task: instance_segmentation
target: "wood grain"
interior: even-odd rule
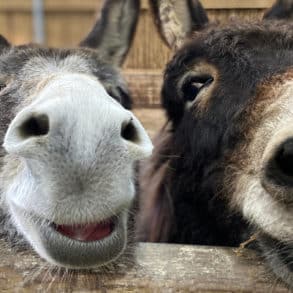
[[[278,282],[268,272],[262,261],[257,257],[253,251],[244,250],[241,255],[236,254],[235,249],[228,248],[159,244],[140,244],[137,250],[137,264],[132,267],[122,269],[118,272],[109,272],[103,275],[93,272],[79,272],[69,278],[59,272],[51,273],[45,272],[35,273],[42,264],[41,260],[28,252],[18,254],[7,248],[4,242],[0,240],[0,245],[2,253],[0,267],[0,292],[290,292],[283,285]]]
[[[45,28],[46,40],[45,44],[54,47],[69,47],[76,46],[85,36],[91,28],[101,6],[102,0],[44,0],[45,16]],[[171,57],[171,52],[161,40],[153,22],[152,14],[149,8],[148,0],[142,0],[141,11],[138,25],[132,48],[125,63],[124,68],[137,69],[156,69],[163,70],[165,65]],[[17,45],[33,41],[32,17],[31,12],[32,0],[0,0],[0,33],[7,37],[10,42]],[[261,18],[265,9],[271,6],[272,0],[202,0],[211,21],[218,21],[222,23],[228,22],[231,17],[250,21]]]
[[[271,7],[275,0],[201,0],[201,2],[206,9],[261,9]]]
[[[162,71],[158,70],[142,70],[136,69],[138,70],[124,70],[123,75],[126,80],[131,92],[134,104],[134,106],[161,106],[161,101],[160,97],[161,95],[161,89],[163,81],[163,75]]]

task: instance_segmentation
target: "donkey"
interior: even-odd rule
[[[168,120],[155,141],[155,150],[150,160],[142,168],[140,176],[141,201],[138,219],[138,234],[141,240],[148,241],[211,245],[237,246],[254,234],[257,242],[256,246],[276,275],[292,287],[293,282],[293,129],[293,44],[292,1],[280,0],[266,13],[263,20],[257,23],[240,23],[234,22],[222,26],[210,24],[206,13],[200,2],[195,0],[178,1],[168,0],[151,1],[157,26],[164,40],[176,53],[166,68],[162,90],[162,104],[166,112]]]
[[[1,196],[0,213],[0,236],[12,245],[20,247],[26,244],[51,264],[63,267],[78,268],[104,267],[108,263],[113,264],[126,253],[133,234],[130,214],[133,204],[135,191],[134,180],[134,165],[136,161],[150,155],[152,150],[152,144],[143,127],[134,115],[129,111],[131,100],[126,84],[119,72],[118,67],[122,65],[132,41],[139,13],[139,0],[107,0],[104,5],[100,17],[89,34],[77,48],[67,49],[46,48],[36,45],[11,46],[3,36],[0,40],[0,104],[0,137],[2,146],[0,161],[1,166],[0,185]]]

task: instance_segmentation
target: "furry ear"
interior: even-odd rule
[[[185,38],[194,30],[199,30],[206,26],[209,21],[206,13],[199,0],[182,0],[178,1],[174,0],[150,0],[150,4],[152,8],[154,14],[155,22],[161,35],[161,36],[170,48],[176,49],[180,47]]]
[[[11,46],[9,42],[1,35],[0,36],[0,54],[2,50],[6,48],[9,48]]]
[[[264,18],[265,19],[282,19],[293,20],[293,0],[277,0],[275,4],[265,13]]]
[[[132,42],[134,35],[140,9],[140,0],[105,0],[101,13],[101,15],[88,35],[80,44],[80,46],[94,48],[96,48],[100,54],[102,59],[116,66],[121,66],[126,56]]]

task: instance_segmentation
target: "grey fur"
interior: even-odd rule
[[[124,61],[130,46],[129,45],[133,40],[135,28],[137,23],[140,7],[140,0],[126,0],[124,1],[108,0],[105,3],[100,20],[96,24],[86,38],[81,42],[81,46],[96,48],[103,59],[115,65],[120,66]]]
[[[4,137],[11,122],[20,111],[30,105],[39,92],[49,82],[51,77],[69,74],[80,74],[88,76],[92,79],[99,81],[110,96],[115,99],[126,108],[130,108],[131,103],[129,91],[124,80],[116,66],[121,64],[129,48],[134,32],[139,9],[139,1],[107,1],[102,12],[101,21],[98,21],[90,35],[82,44],[82,46],[75,49],[60,49],[44,48],[37,45],[12,46],[1,36],[0,41],[0,146],[0,237],[5,239],[13,246],[20,248],[29,247],[27,239],[19,230],[11,219],[10,212],[5,199],[5,190],[14,179],[15,175],[22,166],[17,155],[6,154],[3,147]],[[105,177],[108,171],[107,166],[113,167],[117,181],[116,185],[121,183],[118,179],[123,177],[123,182],[133,181],[131,160],[125,155],[125,151],[120,152],[111,139],[110,133],[104,141],[104,150],[113,154],[109,162],[103,162],[108,159],[105,154],[101,157],[98,166],[104,172],[100,176]],[[130,218],[126,228],[124,222],[117,223],[117,231],[128,228],[130,232],[124,242],[120,242],[120,246],[127,241],[128,248],[126,254],[130,253],[132,246],[132,222]],[[119,36],[119,42],[115,44],[117,35],[115,20],[110,19],[113,15],[108,14],[112,7],[114,9],[113,13],[120,18],[119,27],[124,23],[126,14],[129,18],[128,23]],[[67,250],[60,247],[54,250],[56,258],[65,264],[71,266],[71,261],[68,257]],[[72,173],[64,174],[68,171],[65,167],[63,174],[79,183],[85,175],[72,168]],[[80,267],[94,264],[90,255],[83,264],[85,258],[81,255],[77,261],[72,264]],[[87,43],[97,31],[98,26],[100,35],[97,44]],[[70,160],[65,161],[65,156],[60,156],[59,161],[60,170],[64,167],[63,163],[70,165]],[[130,168],[121,172],[119,163],[123,159]],[[104,250],[100,252],[100,259],[102,263],[108,259]],[[96,149],[103,142],[97,137],[89,141],[97,144]],[[45,239],[44,243],[52,241],[50,245],[58,247],[58,241]],[[42,231],[41,235],[45,238],[51,238],[47,231]],[[68,181],[64,186],[69,190],[63,192],[69,192],[71,182]],[[46,222],[40,224],[39,230],[46,229]],[[124,206],[122,212],[127,214],[130,206]],[[111,250],[121,250],[122,247],[110,247]],[[97,258],[97,251],[93,251],[91,255]],[[26,220],[30,221],[34,216],[28,215]],[[109,181],[104,184],[116,184],[111,182],[108,174]],[[83,244],[75,244],[76,249]],[[37,153],[38,160],[42,155]],[[60,186],[58,181],[55,186]],[[82,182],[78,188],[82,188]],[[36,225],[38,219],[32,225]],[[110,148],[113,143],[114,149]],[[110,58],[106,58],[107,53]],[[106,243],[108,239],[102,241]],[[109,242],[109,246],[114,245]],[[127,12],[131,13],[130,17]]]

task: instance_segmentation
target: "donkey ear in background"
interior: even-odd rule
[[[150,4],[152,8],[155,20],[156,25],[163,39],[167,44],[170,48],[175,49],[179,48],[183,42],[190,33],[195,30],[199,30],[205,27],[209,21],[206,13],[201,3],[197,0],[150,0]]]
[[[0,36],[0,54],[2,50],[6,48],[9,48],[11,46],[9,42],[1,35]]]
[[[140,0],[105,0],[101,13],[101,15],[88,35],[79,45],[83,47],[96,48],[100,54],[102,59],[116,66],[122,66],[133,39],[138,19],[140,8]]]
[[[275,19],[293,20],[293,0],[278,0],[266,13],[265,12],[264,19]]]

